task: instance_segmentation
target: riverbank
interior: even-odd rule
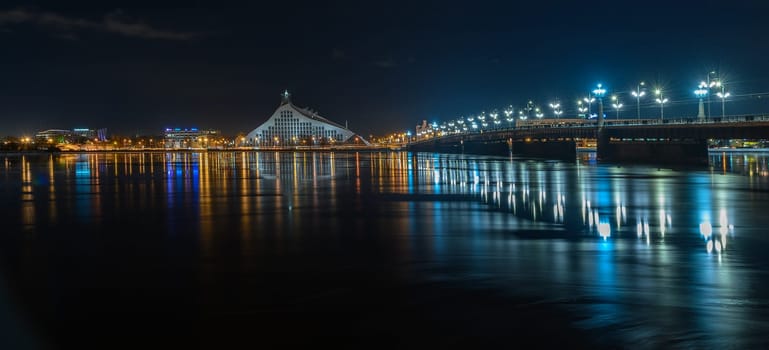
[[[375,147],[369,146],[367,147],[300,147],[240,148],[214,149],[193,148],[181,149],[150,148],[134,149],[115,149],[93,150],[77,150],[55,151],[32,150],[20,151],[0,151],[0,155],[10,156],[27,155],[56,154],[87,154],[110,153],[164,153],[168,152],[181,153],[220,152],[240,152],[249,151],[272,152],[304,152],[308,151],[315,152],[374,152],[397,151],[401,150],[400,148],[390,147]]]

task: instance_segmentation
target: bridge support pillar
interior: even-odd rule
[[[597,157],[599,161],[614,162],[620,163],[626,162],[673,165],[707,165],[709,160],[708,155],[707,141],[703,139],[688,139],[648,140],[644,139],[628,140],[622,140],[612,139],[605,135],[599,135],[597,147]]]

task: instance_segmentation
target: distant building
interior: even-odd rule
[[[198,148],[206,148],[213,139],[220,136],[220,131],[211,129],[185,128],[166,128],[164,131],[164,147],[167,148],[177,149]]]
[[[282,100],[280,105],[268,120],[246,135],[244,143],[251,146],[305,146],[351,143],[369,144],[365,139],[346,127],[322,117],[315,111],[298,107],[291,102],[289,92],[285,91],[282,95]]]
[[[52,144],[68,143],[72,141],[74,134],[72,130],[58,129],[47,129],[49,130],[40,131],[36,133],[35,137],[37,143],[54,143]]]
[[[74,135],[77,136],[83,137],[90,140],[101,141],[107,141],[107,128],[95,129],[80,128],[76,128],[72,130]]]
[[[36,133],[36,141],[39,143],[51,143],[55,144],[74,143],[82,143],[85,141],[107,141],[106,133],[106,129],[99,129],[97,130],[81,128],[76,128],[71,130],[61,129],[50,129],[42,131]]]
[[[96,133],[94,130],[81,128],[76,128],[72,130],[74,135],[82,137],[89,139],[93,139],[96,137]]]

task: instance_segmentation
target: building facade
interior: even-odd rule
[[[353,143],[369,145],[367,141],[346,127],[322,117],[316,112],[309,109],[304,109],[296,106],[291,102],[289,93],[285,91],[282,95],[281,104],[267,121],[246,135],[243,145],[259,147],[302,146],[327,145]]]
[[[53,143],[55,144],[71,142],[73,138],[74,134],[72,130],[60,129],[50,129],[46,130],[37,132],[35,136],[36,142],[41,143]]]
[[[219,130],[191,128],[166,128],[164,131],[164,147],[174,149],[203,148],[209,147],[209,143],[215,138],[220,136]]]
[[[106,141],[107,139],[106,128],[96,130],[83,128],[76,128],[71,130],[61,129],[52,129],[36,132],[36,142],[41,143],[52,143],[56,144],[69,143],[75,143],[79,144],[91,141]]]
[[[107,128],[98,129],[76,128],[72,130],[74,135],[82,137],[90,140],[101,141],[107,141]]]

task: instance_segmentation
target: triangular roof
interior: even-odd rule
[[[334,126],[342,129],[349,130],[348,128],[339,124],[329,120],[306,108],[302,108],[297,106],[292,103],[290,98],[291,94],[285,89],[281,96],[281,103],[278,108],[282,107],[285,105],[287,105],[304,116],[311,119],[320,121]]]
[[[307,109],[301,108],[289,102],[289,106],[304,116],[314,120],[317,120],[346,130],[350,130],[348,128],[337,123],[329,120],[319,115],[318,114]]]

